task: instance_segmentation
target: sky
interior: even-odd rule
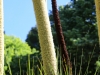
[[[3,5],[4,3],[4,29],[6,34],[8,35],[12,35],[19,38],[24,42],[27,37],[27,35],[31,29],[31,28],[36,26],[36,21],[33,7],[32,0],[4,0]],[[57,6],[64,5],[70,2],[70,0],[57,0]],[[47,0],[48,14],[51,9],[52,11],[51,6],[51,0]]]

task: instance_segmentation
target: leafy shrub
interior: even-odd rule
[[[4,51],[5,49],[4,53],[5,51],[4,56],[5,56],[4,59],[5,57],[5,62],[4,69],[7,75],[8,73],[9,75],[9,69],[10,67],[13,75],[14,75],[18,73],[19,74],[20,67],[23,67],[22,68],[22,70],[26,72],[27,65],[26,67],[26,65],[28,61],[28,57],[26,56],[31,55],[33,58],[32,53],[33,55],[37,53],[38,55],[38,51],[35,49],[34,48],[31,50],[27,43],[21,41],[20,39],[13,36],[9,36],[5,35],[4,40],[5,44],[4,42]],[[20,66],[18,65],[20,64]]]

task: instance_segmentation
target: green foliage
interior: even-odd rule
[[[38,36],[37,28],[35,26],[33,29],[32,27],[28,35],[27,36],[26,42],[28,43],[32,50],[32,48],[40,49],[39,41]]]
[[[4,48],[5,52],[4,50],[5,54],[4,52],[5,60],[5,69],[4,67],[6,74],[10,74],[9,73],[10,68],[12,72],[12,75],[19,74],[19,59],[20,61],[20,65],[22,66],[20,66],[23,72],[24,70],[26,73],[27,66],[26,65],[28,61],[27,58],[28,60],[27,56],[30,55],[33,57],[34,56],[32,55],[37,53],[38,55],[38,51],[35,49],[34,48],[31,50],[27,43],[21,41],[20,39],[13,36],[9,36],[5,35],[4,40],[5,41],[4,46]],[[10,73],[11,75],[11,72]]]
[[[100,73],[100,56],[99,56],[97,61],[96,62],[95,66],[96,64],[96,70],[95,75],[99,75]]]

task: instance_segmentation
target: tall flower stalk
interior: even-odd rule
[[[68,53],[65,42],[62,29],[60,20],[58,10],[57,9],[57,5],[56,0],[51,0],[52,2],[52,6],[53,16],[54,18],[56,31],[59,45],[61,49],[63,61],[64,63],[63,65],[65,69],[67,64],[68,68],[69,66],[69,71],[70,75],[72,75],[72,68],[71,64]],[[66,62],[67,63],[65,63],[65,62]]]
[[[4,39],[3,26],[3,0],[0,0],[0,75],[3,75],[4,63]]]
[[[52,34],[51,30],[50,23],[48,15],[46,0],[33,0],[33,3],[36,17],[38,32],[39,40],[40,44],[42,57],[44,70],[45,75],[58,75],[57,72],[57,61],[55,51],[53,40]]]
[[[99,42],[99,47],[100,45],[100,0],[95,0],[96,12],[97,24],[98,28],[98,32]]]

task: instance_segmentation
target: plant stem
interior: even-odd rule
[[[100,0],[95,0],[96,11],[96,15],[97,21],[98,31],[99,43],[99,48],[100,46]]]
[[[60,20],[59,15],[57,8],[57,5],[56,0],[51,0],[52,2],[52,6],[53,16],[54,18],[56,31],[59,44],[59,45],[61,48],[62,56],[64,64],[64,67],[66,67],[66,65],[67,65],[70,71],[70,75],[72,75],[72,67],[68,53],[66,46],[66,44],[64,38],[62,29]]]
[[[41,49],[41,53],[43,62],[44,71],[45,75],[58,75],[57,72],[57,61],[55,51],[53,40],[52,34],[51,30],[50,23],[48,15],[46,0],[33,0],[33,2],[36,18],[38,31],[39,41]]]
[[[4,35],[3,22],[3,0],[0,0],[0,75],[3,75],[4,69]]]

